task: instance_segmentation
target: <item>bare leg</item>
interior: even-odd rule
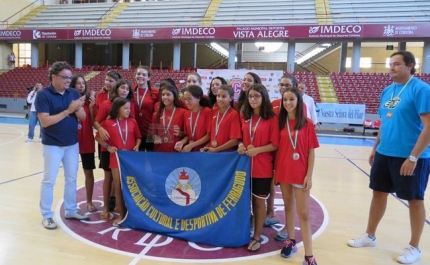
[[[118,219],[120,221],[124,219],[125,217],[125,206],[123,198],[121,189],[120,176],[119,170],[116,168],[117,169],[112,169],[113,185],[114,183],[115,190],[115,194],[117,206],[117,209],[120,215]]]
[[[97,210],[92,201],[93,192],[94,186],[94,177],[93,170],[86,170],[84,169],[85,180],[86,194],[87,203],[87,207],[90,212],[93,212]]]
[[[374,238],[376,231],[377,227],[383,216],[385,212],[387,204],[387,199],[388,193],[381,192],[377,191],[373,191],[373,195],[369,212],[368,222],[366,232],[369,236],[373,236]]]
[[[294,188],[294,193],[296,201],[297,207],[298,216],[300,221],[300,225],[303,241],[305,252],[305,256],[313,256],[312,245],[312,239],[311,224],[309,218],[309,206],[310,190],[305,191],[301,188]]]
[[[109,217],[109,197],[111,192],[112,180],[112,175],[110,171],[104,171],[103,193],[103,197],[104,205],[102,214],[102,218],[105,217]]]
[[[282,193],[284,204],[285,209],[284,210],[285,214],[286,226],[280,231],[283,233],[288,233],[290,239],[295,239],[295,219],[294,212],[295,214],[294,193],[293,188],[290,184],[282,183],[280,185]]]
[[[260,238],[264,223],[266,210],[266,200],[264,199],[253,196],[253,209],[255,224],[254,230],[254,234],[253,238],[256,240],[260,240]],[[252,249],[254,250],[260,247],[260,245],[258,244],[252,244],[255,242],[251,241],[248,247],[248,249]]]
[[[274,217],[275,217],[274,203],[275,195],[275,186],[273,182],[274,181],[272,181],[270,189],[270,195],[268,199],[267,200],[266,220],[270,219]]]
[[[411,236],[410,245],[418,249],[420,240],[422,234],[425,222],[425,217],[426,213],[425,210],[424,201],[422,200],[412,200],[414,201],[409,201],[409,210],[410,218],[411,232]]]

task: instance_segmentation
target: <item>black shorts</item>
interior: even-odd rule
[[[141,146],[140,144],[139,151],[154,151],[154,143],[152,142],[147,142],[147,137],[142,137]]]
[[[251,178],[251,189],[252,195],[257,197],[266,198],[270,195],[270,190],[272,183],[272,179],[271,177],[269,178]]]
[[[106,151],[101,151],[100,154],[100,165],[99,167],[103,169],[105,171],[111,171],[110,166],[109,168],[110,160],[110,153]]]
[[[373,190],[381,192],[391,193],[395,192],[397,197],[406,200],[424,200],[424,195],[427,185],[429,176],[430,158],[420,159],[418,161],[416,167],[412,176],[404,176],[400,175],[400,168],[406,159],[402,158],[387,156],[377,153],[376,153],[371,171],[369,187]]]
[[[95,166],[95,162],[94,153],[87,153],[85,154],[80,154],[81,159],[82,163],[82,166],[84,170],[92,170],[96,168]]]

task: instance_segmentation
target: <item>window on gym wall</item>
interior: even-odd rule
[[[371,68],[372,62],[372,58],[370,57],[363,57],[361,58],[360,59],[360,68]],[[346,68],[351,68],[351,59],[352,58],[348,57],[346,59]]]
[[[18,45],[18,52],[19,50],[18,57],[18,66],[21,67],[24,65],[31,65],[31,44],[29,43],[21,43],[19,44]]]

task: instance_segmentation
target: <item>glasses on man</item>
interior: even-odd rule
[[[287,84],[279,83],[278,85],[279,87],[283,87],[288,88],[293,86],[291,84]]]
[[[64,80],[70,80],[73,78],[70,76],[56,75],[62,78]]]
[[[257,99],[261,98],[261,95],[257,94],[255,95],[248,95],[248,99],[253,99],[257,100]]]

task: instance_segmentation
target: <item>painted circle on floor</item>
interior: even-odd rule
[[[261,248],[258,252],[252,253],[247,251],[247,245],[237,248],[226,248],[204,245],[143,231],[114,227],[112,225],[112,221],[104,221],[100,219],[100,215],[103,204],[102,193],[102,187],[103,181],[97,181],[94,186],[93,202],[99,211],[91,213],[87,211],[86,202],[85,187],[82,187],[77,190],[77,200],[80,211],[89,215],[91,220],[87,221],[67,220],[64,216],[64,208],[63,201],[60,202],[56,210],[56,219],[58,224],[68,233],[77,239],[97,248],[116,253],[133,257],[136,259],[149,259],[161,261],[178,262],[188,263],[193,262],[227,262],[254,259],[275,255],[279,255],[280,250],[283,246],[283,242],[273,240],[276,235],[284,226],[285,222],[283,201],[279,188],[277,188],[275,199],[275,211],[276,217],[272,218],[280,220],[280,223],[268,227],[264,227],[262,234],[263,241]],[[328,214],[326,209],[322,203],[318,201],[315,197],[311,196],[310,203],[311,223],[311,227],[313,238],[317,237],[326,228],[328,221]],[[299,247],[302,246],[302,237],[300,232],[298,219],[296,215],[296,238]],[[119,215],[115,214],[114,219]]]

